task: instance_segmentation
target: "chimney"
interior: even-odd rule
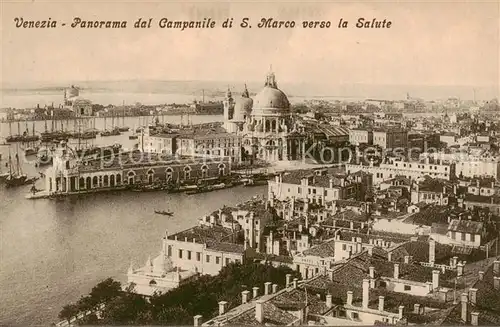
[[[272,291],[273,295],[275,293],[277,293],[278,289],[278,285],[277,284],[273,284],[272,287]]]
[[[499,276],[495,276],[493,277],[494,281],[494,289],[496,290],[500,290],[500,278]]]
[[[327,308],[332,308],[333,305],[332,300],[332,296],[331,294],[327,294],[326,297],[326,304]]]
[[[242,304],[244,304],[248,302],[249,293],[251,293],[247,290],[243,291],[242,292]]]
[[[435,239],[434,241],[433,239],[429,241],[429,263],[433,265],[435,261],[435,248],[436,244],[435,243]]]
[[[259,287],[254,287],[252,288],[253,292],[253,298],[256,298],[258,295]]]
[[[462,293],[461,298],[461,318],[463,322],[467,322],[467,318],[468,312],[467,313],[468,307],[468,297],[467,293]]]
[[[286,274],[286,285],[284,286],[288,287],[290,286],[292,279],[291,280],[292,275],[290,274]]]
[[[395,263],[394,266],[394,279],[399,279],[399,264]]]
[[[202,320],[202,315],[198,315],[194,316],[194,325],[195,327],[200,326],[201,326]]]
[[[293,281],[293,288],[296,289],[298,285],[298,278],[294,278]]]
[[[255,302],[255,318],[259,323],[263,323],[264,319],[264,307],[263,309],[264,301],[260,299]]]
[[[439,270],[433,270],[432,273],[432,278],[433,290],[437,290],[439,288],[439,284],[440,272]]]
[[[419,303],[415,303],[414,306],[414,314],[418,314],[416,315],[420,314],[420,305]]]
[[[459,277],[463,275],[464,270],[464,266],[460,261],[457,265],[457,276]]]
[[[272,283],[271,282],[268,282],[264,283],[264,294],[267,295],[271,294],[270,291],[271,291],[271,287]]]
[[[483,280],[484,278],[484,271],[480,271],[478,272],[479,276],[479,280]]]
[[[219,304],[219,315],[223,315],[225,314],[227,302],[225,301],[220,301]]]
[[[500,262],[499,260],[495,260],[493,263],[493,274],[496,275],[500,275]]]
[[[477,293],[478,289],[474,288],[470,288],[469,291],[469,300],[471,304],[476,305],[477,299]]]
[[[478,325],[479,312],[472,312],[471,315],[471,325],[475,326],[479,326]]]
[[[456,256],[455,255],[452,259],[452,267],[456,267],[458,261],[458,257]]]
[[[347,305],[351,305],[352,307],[353,297],[353,291],[348,291],[347,294]]]
[[[392,252],[388,252],[388,261],[391,262],[392,260]]]
[[[400,305],[398,309],[398,317],[400,320],[403,319],[404,310],[404,306],[402,305]]]
[[[362,300],[362,307],[364,308],[368,308],[369,298],[369,280],[367,279],[363,279],[363,283],[362,285],[363,289]]]
[[[409,264],[410,258],[410,256],[404,256],[404,262],[405,264]]]
[[[378,308],[378,312],[379,311],[383,312],[384,310],[384,303],[385,297],[383,296],[379,296]]]

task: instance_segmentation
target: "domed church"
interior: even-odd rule
[[[263,160],[269,162],[295,160],[302,159],[305,149],[305,138],[299,129],[291,110],[289,101],[285,93],[279,89],[274,72],[268,72],[263,88],[252,101],[246,86],[240,98],[234,99],[229,88],[224,99],[224,126],[227,132],[236,133],[242,137],[242,156],[244,161],[255,159]]]

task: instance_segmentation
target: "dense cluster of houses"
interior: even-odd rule
[[[257,324],[294,325],[350,325],[418,323],[442,324],[459,321],[477,325],[482,321],[500,322],[500,310],[481,307],[478,303],[487,302],[489,297],[498,302],[500,290],[497,211],[493,201],[472,203],[469,199],[480,197],[497,198],[500,188],[495,182],[482,179],[467,179],[452,181],[425,176],[418,179],[396,176],[373,187],[373,175],[362,171],[349,173],[330,168],[284,173],[269,181],[267,197],[253,199],[236,207],[225,207],[200,218],[197,226],[171,235],[165,235],[160,256],[140,268],[130,267],[127,278],[141,294],[149,295],[176,287],[200,274],[216,275],[225,265],[250,261],[278,266],[285,265],[300,273],[302,280],[286,280],[286,288],[279,290],[275,284],[256,285],[241,293],[241,305],[229,309],[226,301],[221,301],[219,317],[195,317],[195,325]]]

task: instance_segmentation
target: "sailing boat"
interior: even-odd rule
[[[18,151],[16,151],[16,172],[13,172],[12,167],[12,163],[10,149],[9,147],[9,175],[5,180],[6,185],[7,187],[11,187],[25,185],[27,180],[27,175],[22,173],[21,164],[20,166],[19,160]]]
[[[123,100],[122,109],[122,126],[117,129],[121,132],[127,132],[131,129],[129,127],[125,126],[125,105]],[[119,121],[119,117],[117,115],[117,121]],[[119,126],[119,123],[118,124]]]
[[[38,146],[35,144],[33,143],[36,141],[31,141],[29,145],[25,150],[25,156],[32,156],[37,154],[38,150]],[[35,124],[33,121],[32,132],[33,137],[35,137]]]

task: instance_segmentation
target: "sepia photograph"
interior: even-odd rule
[[[251,326],[500,325],[500,1],[234,1],[0,0],[1,43],[0,150],[0,326],[47,326],[66,327],[92,325]]]

